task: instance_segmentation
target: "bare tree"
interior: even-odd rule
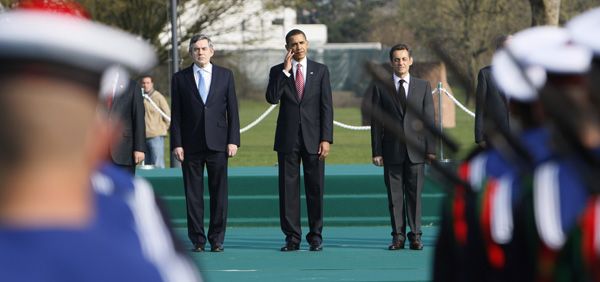
[[[463,87],[468,95],[474,92],[475,80],[478,69],[489,63],[493,48],[492,40],[500,34],[512,33],[529,25],[529,10],[526,2],[522,1],[518,2],[507,0],[460,0],[446,1],[422,0],[417,2],[400,1],[398,17],[401,23],[398,29],[406,28],[412,30],[417,40],[431,49],[447,66],[458,84]]]
[[[80,0],[81,4],[88,8],[94,19],[120,28],[138,35],[155,46],[160,62],[168,61],[171,43],[168,39],[170,24],[168,1],[164,0]],[[246,0],[222,0],[218,1],[202,0],[178,0],[178,17],[185,16],[187,20],[178,20],[179,38],[178,44],[186,41],[195,33],[205,30],[228,13],[232,13],[240,9]],[[216,33],[227,32],[227,26],[224,25],[224,29],[213,29]],[[194,12],[190,19],[189,10]]]
[[[166,0],[78,0],[90,13],[94,20],[117,27],[137,35],[155,46],[160,62],[168,61],[171,43],[168,39],[171,19],[168,14],[170,1]],[[225,15],[234,13],[239,10],[247,0],[221,0],[217,1],[205,0],[178,0],[178,18],[187,14],[187,21],[178,20],[178,28],[180,32],[178,45],[186,41],[195,33],[211,28],[212,35],[217,35],[221,33],[230,31],[231,27],[223,24],[216,28],[213,24],[222,19]],[[0,7],[9,8],[18,0],[0,0]],[[194,15],[190,17],[188,11],[192,11]]]
[[[561,2],[560,11],[559,24],[562,25],[573,17],[587,10],[600,5],[600,2],[597,0],[562,0]]]
[[[531,8],[532,18],[531,26],[545,25],[549,25],[558,26],[559,20],[561,1],[559,0],[529,0]]]

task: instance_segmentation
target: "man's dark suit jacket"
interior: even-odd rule
[[[333,116],[332,99],[328,68],[324,65],[307,59],[305,89],[302,101],[298,99],[293,73],[288,77],[283,72],[283,63],[270,68],[269,83],[266,93],[266,100],[273,105],[281,101],[277,123],[274,146],[274,150],[280,153],[290,153],[296,143],[300,127],[307,152],[311,154],[318,154],[320,141],[327,141],[333,144]]]
[[[397,93],[390,93],[390,90],[395,89],[391,80],[385,84],[375,84],[373,88],[373,111],[381,111],[392,119],[384,121],[373,119],[371,131],[372,147],[372,156],[382,156],[385,164],[402,164],[405,160],[406,151],[412,163],[423,163],[425,159],[425,154],[435,154],[435,145],[433,137],[423,129],[414,128],[414,126],[419,120],[415,113],[409,110],[404,112],[401,106]],[[434,108],[431,87],[428,81],[411,76],[409,81],[407,101],[412,107],[427,119],[432,125],[434,117]],[[407,140],[411,141],[408,146],[390,131],[390,124],[396,124],[401,123],[399,127]]]
[[[134,166],[133,151],[146,152],[145,137],[145,111],[143,103],[142,91],[137,82],[131,80],[127,88],[122,94],[115,97],[108,114],[113,118],[120,118],[123,127],[121,139],[118,144],[111,146],[111,156],[114,163],[126,166]]]
[[[505,130],[509,131],[509,114],[507,100],[504,94],[499,90],[492,77],[491,66],[486,66],[479,71],[476,92],[476,103],[475,124],[474,131],[476,143],[480,143],[483,141],[487,141],[487,137],[485,131],[486,128],[491,129],[496,128],[493,123],[493,115],[500,122],[499,126],[502,126]]]
[[[193,73],[193,65],[173,75],[171,92],[172,96],[172,115],[170,144],[172,149],[183,146],[185,155],[200,152],[207,148],[213,151],[227,152],[227,144],[234,144],[240,147],[240,131],[238,107],[235,92],[233,73],[227,69],[213,64],[211,82],[206,104],[201,99]],[[225,93],[225,95],[215,95],[214,93]],[[205,129],[204,133],[201,128]]]

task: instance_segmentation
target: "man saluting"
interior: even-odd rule
[[[306,238],[311,251],[322,251],[322,245],[324,172],[324,161],[333,142],[333,116],[332,99],[328,68],[324,65],[307,59],[308,42],[302,30],[294,29],[286,34],[286,46],[287,52],[284,62],[271,68],[266,96],[266,100],[272,104],[280,103],[275,139],[274,150],[278,152],[279,174],[279,196],[280,222],[286,243],[280,251],[298,251],[301,240],[299,179],[301,162],[303,164],[309,228]]]

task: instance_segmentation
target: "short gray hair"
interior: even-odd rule
[[[209,47],[209,48],[214,50],[213,43],[212,41],[207,35],[203,34],[196,34],[191,37],[189,45],[188,50],[191,54],[193,46],[197,41],[203,40],[207,40]]]

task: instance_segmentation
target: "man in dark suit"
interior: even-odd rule
[[[222,252],[227,218],[228,191],[227,174],[228,157],[234,157],[240,144],[240,135],[238,105],[235,90],[233,73],[228,69],[213,64],[209,61],[214,54],[213,43],[207,35],[195,35],[190,39],[189,52],[194,62],[191,66],[180,71],[173,75],[171,90],[172,100],[171,147],[176,158],[182,162],[182,167],[186,197],[188,237],[194,245],[194,251],[203,252],[207,238],[211,246],[211,252]],[[207,237],[204,230],[204,166],[207,167],[210,202],[210,223]]]
[[[286,243],[280,251],[298,251],[301,239],[300,200],[300,162],[303,166],[309,228],[306,238],[311,251],[322,251],[323,208],[324,172],[324,161],[328,154],[333,140],[333,114],[331,89],[328,68],[324,65],[307,59],[308,43],[305,35],[301,30],[293,29],[286,36],[286,46],[287,52],[283,63],[272,67],[270,71],[266,99],[271,104],[280,104],[275,137],[274,150],[278,152],[279,174],[279,198],[280,222]]]
[[[480,70],[478,74],[478,79],[476,91],[476,101],[475,124],[474,131],[475,137],[475,141],[480,147],[485,147],[489,138],[489,134],[497,127],[502,127],[507,133],[509,130],[509,117],[508,102],[504,93],[501,92],[493,80],[491,73],[491,66],[488,65]],[[496,50],[502,48],[509,37],[504,35],[496,38]]]
[[[135,174],[135,166],[144,160],[146,148],[145,143],[145,111],[143,103],[143,98],[141,94],[141,89],[135,80],[118,79],[123,77],[123,73],[120,77],[118,74],[114,84],[109,94],[108,103],[109,114],[111,118],[116,118],[121,121],[122,129],[122,134],[118,143],[112,145],[110,149],[111,160],[116,165],[124,169],[132,174]]]
[[[424,183],[424,161],[435,158],[435,146],[433,137],[416,124],[421,124],[418,115],[422,116],[433,125],[434,111],[431,87],[428,81],[410,76],[409,69],[413,62],[411,51],[407,45],[399,44],[392,47],[389,54],[393,72],[393,77],[384,85],[375,85],[373,89],[373,111],[381,112],[387,119],[372,118],[372,127],[371,134],[373,163],[377,166],[384,166],[384,181],[387,187],[389,211],[391,216],[392,234],[392,243],[389,247],[390,250],[403,249],[407,234],[411,249],[420,250],[423,246],[421,240],[421,194]],[[402,129],[400,133],[391,131],[395,126]],[[406,234],[407,221],[412,232]],[[397,134],[402,134],[404,138],[398,138]],[[396,89],[392,94],[387,90]],[[387,83],[394,83],[393,86]]]

